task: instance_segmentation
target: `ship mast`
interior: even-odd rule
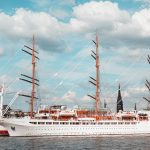
[[[31,118],[33,118],[34,104],[35,90],[35,62],[36,64],[35,59],[35,41],[34,36],[33,34],[32,45],[32,87],[31,100],[31,109],[30,110],[31,114]]]
[[[3,116],[3,98],[4,90],[4,86],[2,86],[0,90],[0,118],[4,117]]]
[[[36,59],[40,60],[39,59],[37,55],[39,54],[35,49],[35,39],[33,34],[32,43],[32,48],[31,48],[28,46],[24,45],[25,48],[29,50],[25,50],[23,49],[21,50],[28,54],[32,56],[32,73],[31,77],[27,75],[23,74],[21,74],[22,78],[19,78],[19,79],[32,84],[31,95],[21,94],[18,95],[21,96],[22,96],[30,98],[30,117],[33,118],[34,116],[34,103],[35,99],[40,99],[36,97],[35,94],[35,85],[38,86],[39,86],[39,81],[36,77]]]
[[[98,114],[99,106],[99,99],[100,101],[99,92],[99,46],[98,39],[98,35],[96,32],[96,106],[95,110],[96,114]]]
[[[146,86],[149,92],[150,92],[150,81],[146,80],[145,86]],[[148,103],[150,106],[150,97],[146,98],[148,97],[143,97]],[[147,58],[148,63],[150,64],[150,55],[148,55]],[[149,108],[148,107],[148,109],[149,109]]]
[[[98,115],[99,109],[99,100],[100,102],[99,87],[100,82],[99,75],[99,70],[100,66],[99,55],[99,46],[98,37],[98,33],[96,33],[96,41],[93,40],[94,43],[96,47],[96,51],[95,53],[92,49],[91,53],[92,52],[91,56],[94,58],[96,65],[95,64],[96,70],[96,78],[90,77],[90,81],[89,82],[93,84],[96,88],[96,91],[95,96],[87,95],[90,97],[95,100],[95,114]]]

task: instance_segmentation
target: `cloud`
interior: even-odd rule
[[[51,15],[59,19],[66,19],[64,18],[69,17],[69,14],[65,11],[62,9],[54,9],[56,10],[50,9],[49,11]]]
[[[14,42],[18,42],[19,39],[25,40],[30,39],[33,33],[35,33],[38,45],[40,49],[46,50],[52,52],[61,52],[70,50],[70,43],[66,42],[72,35],[76,34],[80,39],[79,34],[81,34],[86,38],[97,30],[100,34],[100,40],[104,48],[109,48],[128,47],[135,48],[139,47],[142,48],[146,48],[150,46],[150,28],[149,30],[150,22],[149,23],[150,15],[150,9],[143,9],[137,12],[130,14],[125,10],[120,9],[117,3],[113,3],[108,1],[101,1],[99,2],[93,1],[82,4],[73,7],[73,15],[68,22],[64,23],[56,18],[57,12],[54,17],[46,12],[35,12],[21,8],[17,9],[13,15],[8,15],[2,12],[0,14],[0,19],[1,23],[0,30],[1,36]],[[65,16],[68,14],[63,10],[56,11],[60,14]],[[71,2],[72,6],[75,3]]]
[[[94,102],[89,97],[84,95],[85,96],[79,97],[78,94],[74,91],[69,91],[67,92],[62,96],[61,97],[57,96],[52,98],[51,101],[52,102],[48,102],[52,105],[56,104],[60,104],[67,105],[71,108],[76,105],[81,106],[81,108],[85,108],[84,107],[88,108],[92,108]]]
[[[71,17],[72,11],[72,7],[76,5],[76,4],[75,0],[44,0],[40,1],[34,0],[28,0],[32,2],[33,6],[36,10],[41,10],[46,12],[52,16],[53,16],[61,20],[65,19],[64,20],[70,17]]]
[[[116,3],[108,2],[109,1],[104,2],[100,1],[101,2],[95,2],[96,1],[87,3],[74,7],[73,9],[74,19],[73,17],[70,21],[70,25],[71,24],[73,29],[77,31],[82,32],[93,31],[97,29],[100,29],[104,31],[106,30],[110,31],[113,29],[114,29],[115,22],[122,22],[124,23],[129,20],[129,14],[125,11],[123,11],[119,9],[117,4]]]
[[[150,46],[149,39],[150,41],[150,30],[149,28],[150,24],[149,19],[150,21],[150,9],[146,8],[131,14],[125,10],[123,10],[119,8],[117,3],[113,3],[108,1],[103,2],[101,1],[99,2],[93,1],[77,6],[76,5],[73,9],[74,18],[70,18],[70,25],[74,31],[80,33],[84,34],[88,34],[97,30],[98,30],[101,36],[100,38],[103,44],[103,46],[112,47],[123,47],[121,46],[125,45],[128,47],[134,47],[134,48],[138,46],[141,47],[146,47]]]
[[[59,52],[67,50],[67,48],[64,42],[63,38],[66,26],[64,23],[60,22],[55,18],[51,16],[46,13],[42,12],[34,12],[20,8],[16,10],[16,13],[11,16],[3,13],[0,13],[0,19],[1,23],[0,30],[1,36],[2,36],[14,42],[18,42],[18,39],[30,39],[33,33],[35,34],[39,48],[43,49],[48,51]]]
[[[7,75],[1,75],[0,78],[0,85],[6,84],[8,87],[8,85],[13,79],[11,76]]]

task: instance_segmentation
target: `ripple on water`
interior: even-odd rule
[[[150,150],[150,136],[120,136],[112,137],[114,136],[108,137],[107,136],[101,137],[70,137],[64,136],[66,137],[0,137],[0,150],[92,150],[90,149],[99,150]]]

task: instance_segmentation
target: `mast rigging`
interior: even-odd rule
[[[28,54],[32,56],[32,73],[31,77],[27,75],[23,74],[21,74],[22,78],[18,78],[21,80],[32,84],[32,86],[31,95],[27,95],[27,94],[20,93],[19,96],[22,96],[30,98],[30,117],[33,118],[34,116],[34,101],[35,99],[39,99],[39,98],[35,96],[35,85],[39,86],[39,81],[36,77],[36,59],[40,60],[39,59],[38,55],[37,57],[36,55],[40,54],[35,50],[35,39],[33,34],[32,43],[32,48],[31,48],[28,46],[25,45],[23,46],[29,50],[31,50],[31,52],[28,51],[23,49],[21,50]]]
[[[99,79],[100,81],[99,76],[99,69],[100,65],[99,56],[99,46],[98,35],[96,32],[96,41],[92,40],[96,47],[96,52],[95,52],[92,50],[91,49],[92,54],[90,55],[94,58],[96,65],[96,77],[95,79],[92,77],[91,76],[89,82],[93,84],[96,88],[95,96],[89,95],[87,95],[93,99],[95,99],[95,114],[98,115],[99,109],[99,103],[100,99],[99,92],[99,86],[100,82]]]

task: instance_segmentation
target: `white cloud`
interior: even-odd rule
[[[149,29],[150,23],[150,9],[144,9],[140,11],[135,13],[132,17],[132,22],[134,23],[131,23],[135,26],[133,27],[139,26],[140,28],[141,36],[144,37],[150,36],[150,27]]]
[[[76,105],[83,107],[81,108],[87,107],[85,108],[89,107],[87,108],[92,108],[93,106],[94,101],[87,96],[85,95],[81,97],[79,97],[77,93],[75,91],[69,90],[71,91],[67,91],[64,95],[60,96],[58,96],[58,95],[50,99],[52,100],[47,103],[51,105],[58,104],[67,105],[71,108]],[[45,98],[43,102],[44,104],[45,102]]]
[[[31,1],[33,3],[33,7],[35,7],[35,9],[40,10],[42,9],[44,11],[55,17],[59,19],[64,19],[70,17],[72,13],[71,12],[71,7],[72,7],[76,4],[75,0],[41,0],[43,1],[35,0],[28,0]],[[66,11],[66,7],[70,9],[68,9]]]
[[[148,90],[147,91],[146,87],[133,87],[135,88],[130,88],[127,90],[131,93],[137,94],[146,93]]]
[[[3,13],[0,13],[0,20],[1,24],[0,29],[1,36],[3,36],[7,38],[8,39],[12,39],[10,40],[15,41],[15,39],[18,43],[18,39],[23,39],[27,38],[29,39],[33,33],[36,35],[39,46],[40,47],[47,50],[54,51],[62,51],[62,49],[66,49],[65,45],[61,43],[63,43],[63,39],[65,27],[66,26],[64,23],[60,22],[55,18],[51,16],[46,13],[42,12],[34,12],[20,8],[16,10],[16,13],[11,16],[7,15]]]
[[[101,40],[102,40],[104,46],[112,47],[110,46],[116,47],[125,45],[128,47],[138,47],[136,46],[142,47],[146,47],[150,46],[149,39],[150,41],[150,28],[149,30],[150,22],[150,9],[143,9],[132,14],[130,14],[125,10],[120,9],[116,3],[114,3],[106,1],[104,2],[100,1],[100,2],[93,1],[74,7],[73,12],[74,16],[75,17],[70,19],[70,24],[73,30],[76,32],[87,34],[95,31],[98,30],[101,36]]]
[[[106,30],[106,29],[110,31],[111,30],[114,28],[115,28],[115,21],[116,23],[118,22],[123,23],[127,22],[130,18],[129,14],[125,11],[123,11],[119,9],[117,4],[106,1],[107,2],[97,2],[93,1],[95,2],[91,2],[80,5],[73,8],[74,12],[73,13],[75,17],[70,20],[70,24],[71,24],[74,30],[82,32],[86,30],[95,31],[93,30],[99,29]]]
[[[87,35],[96,31],[96,29],[100,32],[100,39],[104,48],[119,47],[125,46],[137,48],[137,46],[142,47],[146,47],[150,46],[149,39],[150,41],[150,28],[149,30],[150,22],[150,9],[144,9],[134,13],[130,14],[126,11],[119,8],[117,3],[113,3],[108,1],[99,1],[101,2],[92,1],[73,7],[73,12],[74,16],[69,19],[71,20],[67,23],[60,21],[46,12],[34,12],[30,10],[26,10],[22,8],[16,10],[15,14],[11,15],[6,14],[1,12],[0,15],[0,20],[1,24],[0,29],[1,36],[11,40],[14,42],[16,40],[18,43],[18,39],[29,39],[34,32],[37,38],[37,42],[40,48],[46,50],[59,52],[62,51],[69,51],[70,49],[69,44],[63,39],[70,37],[75,33],[79,35],[81,33],[89,38]],[[60,14],[66,16],[66,12],[63,11],[63,14],[60,9],[55,15],[55,16]]]
[[[51,101],[51,104],[77,104],[77,96],[75,92],[73,91],[69,91],[67,92],[62,96],[61,97],[59,96],[53,97]]]
[[[14,79],[13,78],[13,77],[7,74],[4,74],[0,76],[0,86],[2,86],[4,84],[5,87],[8,87],[12,81],[16,80]]]
[[[55,10],[51,9],[50,8],[49,12],[51,15],[59,19],[65,19],[67,17],[69,17],[68,11],[67,13],[65,10],[61,9],[53,9]]]
[[[76,93],[72,91],[68,91],[62,98],[62,99],[70,101],[69,100],[75,99],[76,95]]]

